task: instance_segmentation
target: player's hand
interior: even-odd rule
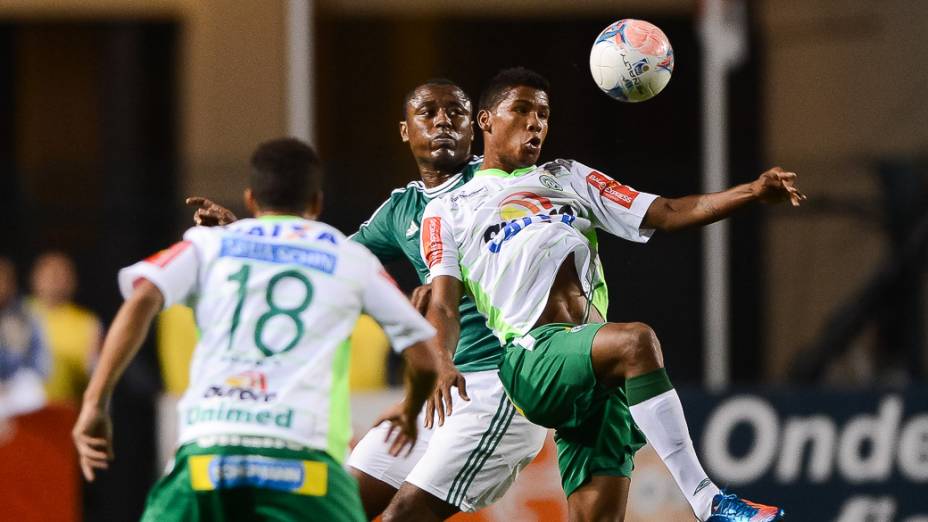
[[[418,428],[416,415],[411,415],[406,411],[405,402],[400,402],[386,410],[375,422],[373,426],[377,426],[384,422],[390,422],[390,427],[386,436],[383,442],[388,442],[393,438],[389,451],[390,455],[397,457],[401,455],[405,448],[405,456],[408,456],[414,448],[417,438],[417,432]]]
[[[431,294],[431,284],[426,284],[416,287],[413,291],[410,298],[413,305],[423,316],[426,314],[430,300]]]
[[[446,417],[452,415],[452,387],[457,387],[459,395],[463,400],[470,400],[466,391],[466,382],[464,377],[451,362],[446,362],[438,372],[435,391],[426,403],[425,426],[430,429],[435,426],[435,417],[439,418],[437,426],[442,426]]]
[[[115,457],[112,448],[112,424],[109,415],[98,407],[91,405],[85,405],[82,409],[78,419],[72,431],[72,437],[79,455],[79,461],[82,472],[87,481],[94,482],[96,469],[107,469],[110,461]]]
[[[196,207],[194,218],[195,224],[199,226],[222,226],[237,221],[237,217],[231,211],[207,198],[201,197],[188,197],[185,201],[186,205]]]
[[[752,188],[755,194],[762,202],[769,203],[779,203],[785,201],[789,201],[793,207],[798,206],[807,198],[795,185],[798,176],[793,172],[786,171],[779,167],[775,167],[761,174],[762,175],[752,183]]]

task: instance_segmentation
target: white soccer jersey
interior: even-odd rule
[[[640,228],[647,209],[658,196],[636,191],[591,168],[571,160],[556,160],[537,167],[520,169],[510,174],[494,169],[477,172],[473,180],[456,190],[429,203],[424,213],[421,228],[421,249],[423,258],[430,269],[430,280],[444,274],[462,280],[494,333],[505,343],[528,332],[535,323],[546,305],[551,286],[562,262],[572,253],[585,291],[590,294],[600,275],[595,247],[590,238],[594,227],[635,242],[646,242],[654,231]]]
[[[256,219],[245,219],[225,227],[188,229],[181,243],[120,271],[119,282],[123,296],[129,296],[138,278],[149,279],[164,295],[166,307],[183,302],[194,308],[200,336],[190,368],[190,384],[178,406],[181,444],[203,436],[229,434],[274,436],[326,451],[339,461],[345,457],[350,434],[350,420],[348,386],[349,336],[361,311],[370,315],[383,326],[396,352],[434,335],[434,331],[388,276],[377,259],[366,249],[324,223],[283,216],[272,216]]]

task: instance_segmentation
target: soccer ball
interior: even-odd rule
[[[646,21],[633,19],[622,19],[606,27],[595,40],[590,54],[590,66],[593,79],[600,89],[613,98],[625,102],[638,102],[647,100],[657,95],[669,82],[674,66],[673,50],[667,37],[658,27]]]

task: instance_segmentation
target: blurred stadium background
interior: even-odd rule
[[[415,165],[397,135],[402,96],[412,86],[435,75],[454,79],[476,99],[484,81],[503,66],[528,65],[552,81],[552,128],[542,158],[573,157],[648,191],[677,196],[752,179],[773,163],[796,171],[809,200],[801,209],[756,207],[711,230],[656,237],[647,247],[607,239],[602,245],[615,321],[645,320],[660,334],[671,375],[680,388],[695,443],[715,480],[752,498],[780,503],[797,520],[925,522],[928,518],[928,356],[925,301],[928,230],[928,67],[928,2],[845,0],[584,0],[469,0],[11,0],[0,5],[0,256],[0,354],[28,346],[35,366],[46,368],[44,384],[0,363],[0,503],[4,520],[137,520],[148,488],[164,466],[174,437],[172,402],[186,383],[185,367],[195,334],[185,309],[169,310],[120,385],[114,406],[117,460],[103,480],[89,487],[80,482],[69,433],[84,381],[105,327],[119,305],[115,270],[170,244],[191,221],[183,196],[206,195],[244,215],[240,199],[250,151],[263,139],[294,133],[317,146],[328,166],[325,220],[350,233],[391,191],[416,177]],[[644,104],[622,105],[599,93],[587,70],[591,40],[612,20],[644,17],[664,29],[676,51],[675,75],[664,93]],[[356,436],[392,397],[397,371],[381,332],[364,321],[353,337]],[[548,447],[500,504],[463,520],[564,520],[566,515],[552,449]],[[629,521],[688,521],[687,507],[655,456],[641,452],[630,498]],[[405,288],[416,284],[410,268],[390,267]]]

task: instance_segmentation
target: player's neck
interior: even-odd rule
[[[419,167],[420,176],[425,187],[429,189],[439,186],[446,182],[450,177],[454,176],[457,172],[452,172],[442,169],[420,164]]]
[[[505,160],[491,150],[486,150],[483,162],[480,168],[482,170],[498,169],[508,173],[510,173],[520,168],[526,167],[526,165],[519,165]]]

